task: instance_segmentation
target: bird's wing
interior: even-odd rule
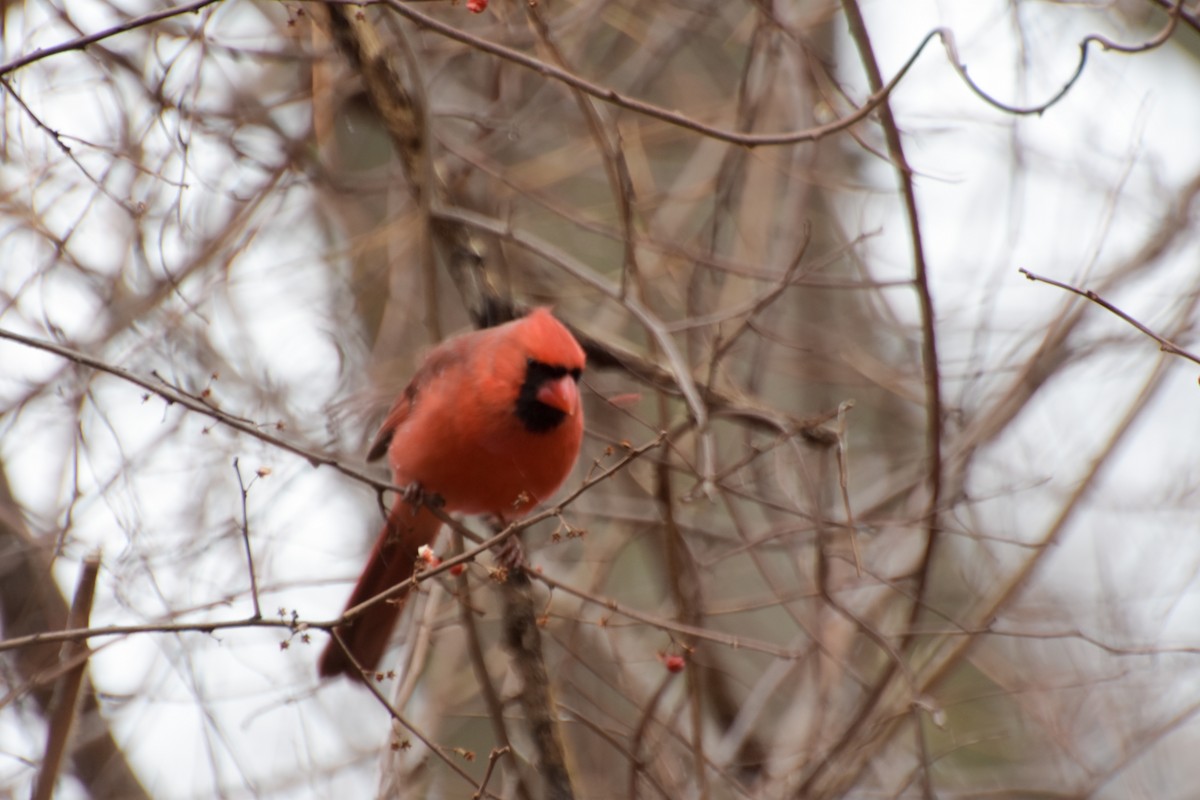
[[[404,390],[397,398],[380,428],[368,452],[367,461],[375,461],[386,454],[396,432],[410,415],[426,387],[438,381],[446,370],[459,369],[466,360],[470,348],[463,345],[466,337],[456,337],[431,350]]]

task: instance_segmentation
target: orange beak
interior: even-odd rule
[[[567,374],[559,378],[546,382],[539,387],[536,394],[536,399],[545,405],[561,411],[569,416],[574,416],[577,412],[579,405],[579,394],[577,386],[573,378]]]

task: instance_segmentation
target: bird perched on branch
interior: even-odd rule
[[[443,342],[429,353],[391,409],[367,456],[372,461],[386,454],[396,484],[415,488],[394,504],[347,604],[347,610],[412,577],[422,546],[432,545],[442,524],[421,499],[437,496],[446,511],[491,515],[507,522],[519,517],[553,494],[568,476],[579,454],[584,423],[578,384],[585,361],[585,353],[568,330],[545,308],[536,308],[526,316],[497,327],[462,334]],[[403,596],[376,604],[337,631],[363,669],[373,671],[378,666],[403,606]],[[360,680],[364,677],[333,638],[320,657],[319,672],[324,678],[344,674]]]

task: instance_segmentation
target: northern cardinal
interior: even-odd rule
[[[525,317],[494,328],[466,333],[445,341],[430,352],[388,414],[367,456],[370,461],[387,454],[395,484],[419,487],[421,495],[440,497],[446,511],[491,515],[507,521],[519,517],[555,492],[569,474],[578,456],[583,432],[583,416],[577,384],[585,363],[585,353],[567,329],[546,308],[537,308]],[[432,545],[442,523],[421,503],[400,498],[394,505],[346,606],[350,609],[412,576],[421,545]],[[403,606],[402,597],[379,603],[337,631],[364,670],[377,668]],[[332,638],[319,660],[319,674],[324,677],[344,674],[362,681],[363,677]]]

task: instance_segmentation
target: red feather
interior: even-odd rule
[[[523,318],[498,327],[459,335],[432,349],[387,416],[368,456],[372,459],[387,455],[396,485],[418,484],[425,493],[441,496],[447,511],[491,515],[511,521],[550,497],[566,479],[579,454],[584,421],[576,381],[586,361],[582,349],[567,330],[547,309],[538,308]],[[346,606],[357,605],[411,577],[421,545],[432,545],[441,524],[428,510],[397,500]],[[357,660],[366,670],[376,670],[403,606],[404,596],[375,606],[338,631]],[[318,670],[322,676],[346,675],[362,679],[336,641],[330,641],[321,657]]]

